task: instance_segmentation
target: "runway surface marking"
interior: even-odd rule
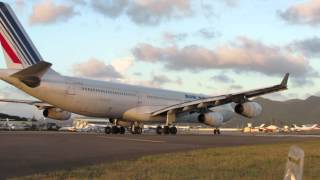
[[[296,135],[292,134],[284,135],[279,134],[269,135],[265,134],[267,135],[260,134],[259,135],[255,135],[253,136],[268,137],[290,137],[305,138],[320,138],[320,135],[306,135],[308,134],[300,135]]]
[[[113,137],[98,136],[96,137],[108,139],[119,140],[128,141],[143,142],[158,143],[164,143],[167,141],[161,141],[146,139],[139,139],[129,138]]]

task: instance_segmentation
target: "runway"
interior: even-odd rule
[[[239,136],[231,133],[219,136],[207,135],[191,135],[161,136],[148,134],[144,135],[115,135],[93,134],[70,133],[56,132],[0,132],[0,179],[28,175],[43,172],[73,168],[100,163],[111,162],[119,160],[128,160],[147,155],[172,152],[176,152],[203,148],[229,146],[234,146],[256,144],[261,144],[304,141],[305,140],[320,139],[317,137],[310,137],[298,138],[294,136],[261,136],[243,135]]]

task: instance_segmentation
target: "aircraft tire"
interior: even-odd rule
[[[161,126],[159,126],[156,128],[156,132],[159,136],[160,135],[162,134],[162,130],[163,131]]]
[[[111,129],[108,125],[106,128],[105,126],[105,132],[106,134],[110,134],[111,133]]]
[[[142,129],[143,128],[139,127],[137,129],[137,134],[142,134]]]
[[[112,134],[118,134],[119,132],[119,128],[116,126],[112,126],[111,130]]]
[[[217,129],[217,134],[220,135],[221,134],[220,129]]]
[[[174,126],[170,128],[170,133],[174,135],[178,134],[177,133],[177,128]]]
[[[140,127],[135,127],[132,131],[131,130],[132,134],[142,134],[142,128]]]
[[[125,134],[125,128],[121,126],[119,129],[120,134]]]
[[[163,131],[164,134],[168,135],[170,133],[170,129],[169,126],[164,126]]]

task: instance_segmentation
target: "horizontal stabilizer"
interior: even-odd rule
[[[39,86],[41,81],[42,76],[49,70],[52,64],[44,61],[41,61],[36,64],[21,70],[14,74],[10,76],[18,79],[28,86],[33,88]]]

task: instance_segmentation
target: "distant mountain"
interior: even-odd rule
[[[31,118],[35,116],[36,117],[41,117],[41,111],[38,111],[36,107],[31,105],[16,103],[2,103],[1,101],[0,106],[0,113],[8,114],[21,117]]]
[[[297,99],[293,99],[285,101],[275,101],[263,98],[256,98],[254,101],[262,105],[263,109],[262,113],[259,117],[252,119],[245,118],[241,116],[237,116],[225,125],[227,127],[238,127],[245,126],[249,123],[253,123],[253,125],[259,125],[263,123],[268,124],[274,124],[279,126],[295,124],[307,124],[320,123],[320,97],[315,96],[311,96],[304,100]]]

